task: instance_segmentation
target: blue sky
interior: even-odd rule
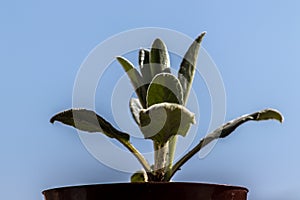
[[[203,31],[208,31],[202,44],[217,65],[223,79],[227,97],[227,105],[226,119],[229,120],[243,114],[270,107],[280,110],[286,118],[283,125],[274,121],[258,122],[251,122],[237,129],[235,133],[217,144],[211,153],[203,159],[194,156],[174,178],[174,181],[182,181],[205,182],[246,186],[249,190],[249,200],[262,199],[266,200],[287,199],[292,200],[299,199],[300,177],[299,171],[300,163],[299,154],[300,150],[298,128],[298,118],[300,94],[298,88],[300,84],[299,74],[300,30],[300,1],[253,0],[248,2],[234,1],[186,1],[179,2],[154,0],[146,3],[142,1],[119,2],[114,0],[105,2],[95,1],[19,1],[0,2],[0,68],[1,109],[0,172],[0,196],[4,199],[42,199],[41,191],[48,188],[72,185],[117,182],[128,182],[130,174],[117,171],[102,164],[89,154],[81,142],[74,129],[57,124],[52,125],[48,122],[52,115],[61,110],[71,107],[73,87],[77,72],[84,59],[95,46],[114,35],[127,30],[144,27],[158,27],[172,29],[193,38]],[[98,105],[96,110],[107,118],[113,119],[107,107]],[[121,73],[120,68],[115,73]]]

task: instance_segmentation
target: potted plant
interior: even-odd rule
[[[129,99],[130,110],[134,120],[146,139],[152,140],[154,149],[154,163],[150,164],[130,141],[130,134],[119,130],[94,111],[81,108],[74,108],[60,112],[51,118],[50,123],[57,121],[83,131],[104,134],[109,138],[117,140],[134,155],[144,169],[135,173],[131,177],[131,183],[100,184],[48,189],[43,191],[46,200],[73,200],[82,199],[86,200],[97,199],[115,199],[119,195],[124,199],[167,199],[171,198],[180,199],[247,199],[247,188],[239,186],[233,186],[217,184],[178,182],[172,182],[172,177],[187,161],[209,143],[219,138],[224,138],[231,134],[239,125],[251,120],[256,121],[274,119],[282,122],[283,118],[280,112],[274,109],[266,109],[239,117],[224,124],[200,140],[198,144],[176,162],[174,162],[174,154],[176,147],[177,137],[187,135],[191,125],[195,123],[195,114],[185,106],[192,86],[199,49],[205,33],[204,31],[195,40],[188,49],[181,63],[177,76],[171,73],[169,54],[166,46],[162,40],[158,39],[154,40],[150,49],[140,49],[139,54],[139,63],[140,71],[129,61],[123,57],[116,58],[127,74],[133,86],[137,98]]]

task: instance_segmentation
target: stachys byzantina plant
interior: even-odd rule
[[[129,102],[130,110],[135,121],[143,134],[145,139],[150,139],[153,141],[154,153],[154,163],[151,165],[130,141],[130,135],[115,128],[102,117],[98,115],[93,111],[80,108],[71,109],[58,113],[50,119],[51,123],[58,121],[76,128],[83,131],[92,132],[100,132],[111,138],[116,139],[128,149],[138,160],[143,167],[144,171],[139,171],[131,176],[131,182],[149,182],[158,181],[163,182],[170,181],[173,176],[180,167],[201,149],[215,139],[226,137],[240,125],[250,120],[258,121],[262,120],[275,119],[282,122],[284,117],[277,110],[271,109],[266,109],[250,114],[242,116],[226,123],[205,137],[192,149],[185,155],[175,163],[173,163],[177,139],[177,135],[186,136],[191,125],[195,123],[195,114],[185,107],[187,101],[194,77],[196,64],[201,42],[206,32],[202,32],[195,40],[188,49],[181,63],[177,76],[171,73],[169,54],[166,46],[162,40],[155,39],[150,49],[140,49],[139,54],[139,65],[140,71],[129,61],[123,57],[116,58],[127,74],[134,88],[137,98],[131,98]]]

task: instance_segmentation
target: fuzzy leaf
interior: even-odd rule
[[[163,73],[156,75],[153,79],[148,88],[147,95],[147,107],[149,107],[155,104],[166,102],[170,103],[183,104],[183,94],[181,85],[179,81],[174,75],[167,73]]]
[[[129,139],[129,135],[120,131],[115,128],[108,122],[100,116],[95,113],[94,111],[83,109],[71,109],[59,113],[53,116],[50,120],[51,123],[58,121],[64,124],[72,126],[80,130],[90,132],[101,132],[105,134],[107,136],[111,138],[116,138],[116,139],[128,141]]]
[[[159,39],[156,39],[153,43],[150,52],[150,62],[151,76],[153,79],[156,75],[161,73],[164,72],[170,73],[170,63],[169,54],[167,50],[167,48],[163,41]]]
[[[121,57],[117,57],[118,62],[120,63],[130,79],[131,82],[138,97],[144,108],[146,104],[146,98],[147,88],[146,88],[142,77],[132,63],[125,58]]]
[[[215,139],[220,138],[224,138],[231,134],[236,128],[246,122],[251,120],[254,121],[268,120],[272,119],[277,120],[282,123],[284,119],[281,113],[278,111],[274,109],[266,109],[251,114],[245,115],[230,121],[225,124],[208,135],[206,138],[211,138]]]
[[[267,109],[263,110],[259,112],[257,112],[257,115],[255,120],[259,121],[260,120],[267,120],[272,119],[277,120],[282,123],[284,120],[284,118],[280,112],[274,109]]]
[[[141,73],[143,77],[144,81],[146,85],[149,85],[152,80],[150,65],[150,51],[146,49],[140,49],[139,54],[139,64]]]
[[[146,139],[151,139],[159,144],[165,144],[172,136],[177,135],[185,136],[189,129],[191,124],[195,124],[195,118],[194,113],[191,112],[186,108],[184,106],[172,103],[159,103],[152,106],[146,109],[142,109],[140,113],[140,119],[141,127],[140,127],[143,134]]]
[[[178,72],[178,79],[179,79],[183,89],[183,96],[184,104],[185,104],[189,95],[191,86],[193,81],[195,72],[198,55],[200,47],[200,44],[205,34],[205,32],[204,32],[199,35],[191,45],[185,54],[185,55],[181,63],[180,68]]]
[[[142,170],[138,171],[133,174],[132,174],[131,178],[131,182],[147,182],[147,176],[145,171],[140,171]]]
[[[129,104],[130,106],[130,110],[133,117],[135,121],[139,126],[140,124],[139,113],[141,110],[142,109],[143,109],[138,99],[134,98],[131,98]]]
[[[179,170],[183,164],[187,162],[187,161],[204,147],[214,140],[220,138],[224,138],[232,133],[237,127],[246,122],[250,120],[257,121],[275,119],[273,120],[277,120],[282,123],[284,119],[281,113],[278,111],[274,109],[266,109],[251,114],[245,115],[230,121],[223,125],[219,128],[215,130],[204,138],[191,150],[179,160],[177,162],[174,166],[170,174],[167,178],[166,180],[170,180],[177,170]]]

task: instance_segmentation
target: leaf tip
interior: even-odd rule
[[[116,61],[120,61],[119,62],[123,60],[123,57],[121,56],[116,56],[114,57],[118,60]]]
[[[120,64],[122,64],[124,62],[129,62],[125,57],[121,56],[115,56],[115,57]]]
[[[277,110],[272,108],[269,108],[264,110],[260,113],[259,114],[258,119],[261,120],[273,119],[279,121],[281,123],[283,123],[284,119],[283,115]]]
[[[167,49],[167,48],[164,42],[159,38],[157,38],[153,41],[151,49],[159,50],[163,50]]]
[[[52,124],[56,121],[55,117],[57,116],[53,116],[50,120],[50,124],[51,122]]]
[[[285,122],[284,121],[284,117],[278,110],[272,109],[270,109],[274,111],[272,112],[276,112],[278,116],[277,120],[281,123]]]
[[[198,43],[202,43],[201,42],[203,38],[206,34],[208,32],[205,31],[201,33],[196,39],[197,44]]]
[[[120,56],[116,56],[117,61],[118,61],[126,72],[127,72],[135,67],[134,66],[129,60],[128,60],[124,57]]]
[[[59,114],[55,114],[55,115],[51,117],[50,122],[52,125],[55,121],[59,120],[57,119],[58,115]]]
[[[155,45],[159,46],[165,43],[159,38],[156,38],[153,43],[153,46],[157,46]]]

